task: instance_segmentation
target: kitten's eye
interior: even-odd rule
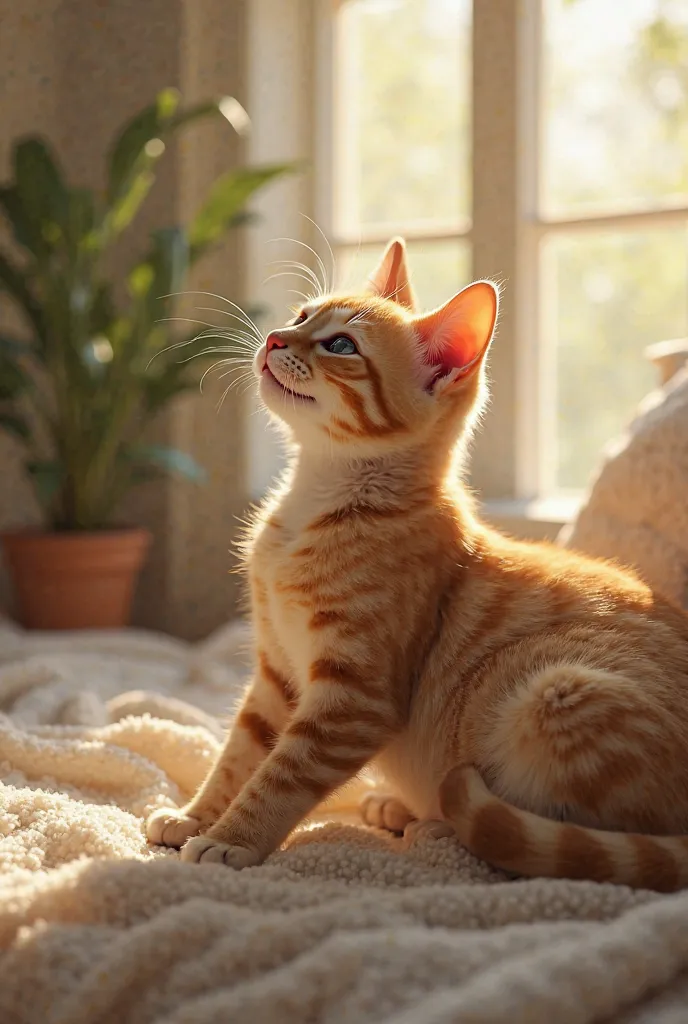
[[[296,318],[293,322],[294,325],[302,323],[307,319],[307,314],[305,311],[301,311],[301,312]]]
[[[343,335],[327,340],[321,342],[323,348],[330,353],[340,355],[350,355],[358,353],[355,343],[348,337]]]

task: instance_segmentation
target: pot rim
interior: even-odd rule
[[[52,530],[37,526],[10,528],[0,531],[0,538],[4,541],[18,539],[44,539],[72,541],[97,538],[106,540],[120,537],[144,536],[152,537],[152,531],[145,526],[132,526],[110,527],[92,530]]]

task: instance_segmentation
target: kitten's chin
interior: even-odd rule
[[[316,402],[315,397],[292,390],[281,383],[266,365],[260,375],[259,384],[259,393],[266,406],[277,414],[283,413],[287,404],[289,408],[314,406]]]
[[[291,429],[295,429],[300,422],[311,419],[304,415],[305,411],[317,408],[317,402],[310,395],[300,394],[284,386],[267,369],[261,373],[258,383],[258,394],[266,410]]]

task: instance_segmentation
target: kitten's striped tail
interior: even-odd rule
[[[471,766],[460,766],[449,773],[440,787],[440,804],[444,818],[455,828],[459,840],[472,854],[498,868],[524,876],[578,879],[624,884],[632,887],[671,892],[688,886],[688,836],[659,836],[620,832],[610,832],[554,821],[517,808],[491,793],[477,770]]]

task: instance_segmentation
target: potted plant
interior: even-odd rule
[[[190,227],[169,226],[152,232],[147,250],[116,283],[109,277],[104,260],[121,234],[133,221],[153,183],[167,140],[187,123],[222,113],[239,128],[232,115],[243,110],[229,98],[180,111],[178,92],[169,88],[118,132],[108,154],[106,195],[67,183],[48,144],[35,136],[19,140],[13,148],[13,177],[0,188],[0,208],[15,241],[14,255],[0,250],[0,288],[20,312],[27,334],[17,337],[0,326],[0,426],[16,438],[25,450],[25,466],[44,516],[46,530],[19,530],[3,534],[4,557],[13,578],[19,620],[28,627],[53,629],[120,626],[128,622],[134,584],[150,540],[147,530],[121,527],[116,518],[121,499],[133,486],[162,474],[175,472],[198,482],[203,471],[187,453],[141,442],[142,431],[169,401],[198,382],[186,362],[152,358],[173,342],[168,317],[190,266],[229,229],[244,219],[246,202],[256,190],[287,168],[276,165],[230,171],[218,179]]]

